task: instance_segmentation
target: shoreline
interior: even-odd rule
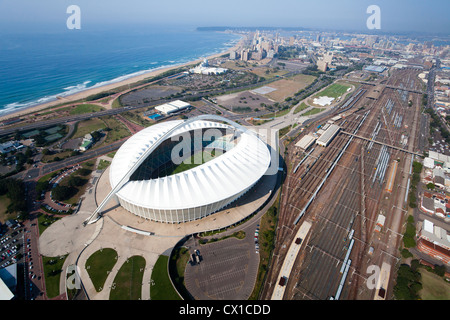
[[[0,116],[0,121],[4,121],[9,119],[28,115],[59,105],[59,104],[70,103],[78,100],[87,98],[89,96],[120,87],[126,85],[132,85],[145,79],[157,76],[167,71],[193,64],[201,63],[204,59],[208,59],[208,60],[219,57],[232,51],[236,51],[242,44],[243,40],[243,36],[239,34],[236,35],[242,36],[235,45],[223,52],[210,55],[206,57],[202,57],[195,60],[180,64],[178,64],[149,71],[139,75],[131,77],[127,79],[113,83],[93,88],[89,88],[71,95],[41,104],[36,105],[23,108]],[[83,105],[83,102],[79,103]]]

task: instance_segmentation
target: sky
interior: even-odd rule
[[[450,7],[450,0],[334,0],[184,0],[27,0],[0,0],[0,31],[23,31],[56,30],[66,28],[66,21],[70,15],[65,12],[70,5],[78,5],[81,10],[81,28],[86,28],[102,26],[106,28],[113,26],[153,25],[171,26],[184,25],[193,27],[202,26],[236,26],[253,27],[257,26],[284,27],[298,27],[344,31],[368,31],[366,22],[370,15],[366,11],[369,5],[379,5],[381,20],[381,32],[409,32],[450,33],[450,21],[448,14]]]

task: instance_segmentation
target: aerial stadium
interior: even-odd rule
[[[187,120],[175,120],[156,124],[137,133],[127,140],[116,153],[110,166],[109,181],[112,189],[87,222],[92,223],[99,215],[106,202],[115,197],[123,208],[140,217],[154,221],[168,223],[183,223],[203,218],[216,212],[229,205],[249,191],[264,175],[269,169],[271,158],[269,147],[253,132],[226,118],[210,115],[203,115]]]

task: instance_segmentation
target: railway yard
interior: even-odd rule
[[[274,252],[262,295],[262,299],[270,299],[277,286],[285,286],[283,299],[293,300],[306,299],[320,300],[327,299],[387,299],[392,297],[392,276],[398,266],[400,242],[405,215],[412,162],[419,153],[418,145],[421,115],[422,82],[417,76],[418,70],[406,68],[394,71],[390,77],[375,85],[361,84],[352,97],[342,104],[329,118],[341,115],[334,123],[341,128],[325,147],[315,143],[305,150],[294,145],[306,134],[314,135],[320,126],[324,126],[329,119],[314,122],[288,145],[284,160],[287,164],[287,174],[280,198],[280,211]],[[304,223],[312,225],[304,238],[296,243],[303,243],[289,274],[282,274],[282,268],[285,257],[290,255],[298,231]],[[381,270],[373,280],[372,268]],[[279,283],[280,277],[286,277],[283,283]]]

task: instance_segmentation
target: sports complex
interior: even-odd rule
[[[109,180],[112,189],[87,222],[95,222],[104,206],[110,200],[115,198],[124,209],[140,217],[154,221],[168,223],[183,223],[203,218],[216,212],[234,202],[250,190],[267,172],[271,163],[271,154],[268,145],[254,132],[232,121],[221,117],[208,115],[195,117],[188,120],[177,120],[160,123],[147,128],[139,132],[126,141],[116,153],[110,167]]]

